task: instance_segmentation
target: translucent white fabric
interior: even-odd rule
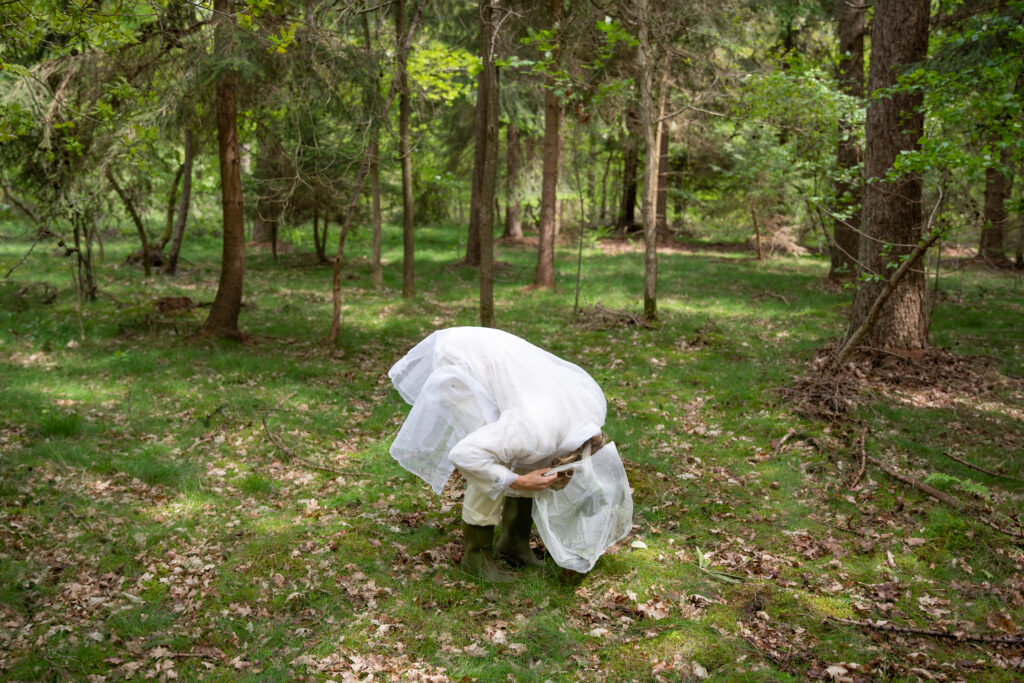
[[[389,375],[402,397],[413,406],[389,452],[404,467],[422,478],[439,494],[454,468],[495,499],[521,474],[548,465],[552,459],[570,452],[601,430],[606,416],[606,402],[600,387],[584,370],[507,332],[488,328],[460,327],[437,331],[427,337],[390,369]]]
[[[550,489],[535,492],[533,498],[533,519],[548,551],[559,566],[582,573],[589,572],[606,549],[626,536],[631,531],[633,506],[630,489],[622,463],[614,443],[609,443],[574,469],[574,475],[565,489],[559,491]]]

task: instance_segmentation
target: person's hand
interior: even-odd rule
[[[509,487],[518,490],[542,490],[547,488],[556,480],[556,476],[543,476],[552,468],[541,468],[519,476],[515,482]]]

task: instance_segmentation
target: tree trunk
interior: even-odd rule
[[[202,329],[203,334],[237,339],[241,339],[238,322],[242,299],[245,255],[244,250],[244,222],[241,177],[241,160],[237,132],[236,75],[228,70],[216,85],[215,103],[221,182],[223,244],[220,277],[215,298]],[[215,50],[221,58],[228,59],[231,55],[235,28],[232,24],[233,0],[214,0]]]
[[[382,265],[381,261],[382,241],[382,225],[379,158],[379,129],[373,128],[371,132],[373,136],[370,142],[370,165],[368,170],[370,183],[371,203],[372,240],[371,251],[371,279],[376,287],[382,287]],[[375,60],[372,60],[371,37],[369,25],[368,12],[363,12],[362,17],[366,53],[374,69],[374,73],[379,73]],[[369,115],[376,115],[374,111],[378,92],[378,79],[374,78],[372,88],[367,89],[367,97],[366,108]]]
[[[634,109],[626,111],[626,121],[627,133],[624,144],[623,155],[622,195],[617,227],[622,230],[629,230],[636,224],[637,182],[639,163],[638,145],[636,139],[639,126],[631,125],[631,121],[635,121],[639,118]]]
[[[267,127],[262,125],[257,128],[258,134],[254,174],[257,191],[256,198],[256,214],[253,224],[251,242],[261,245],[270,245],[276,257],[276,241],[277,227],[280,221],[284,202],[280,186],[281,170],[281,152],[279,144],[273,137]]]
[[[545,127],[542,157],[542,181],[539,224],[538,255],[534,284],[539,287],[548,288],[555,288],[554,263],[554,249],[557,213],[556,203],[559,166],[560,142],[561,104],[554,91],[555,82],[549,78],[545,92]],[[549,0],[549,23],[558,34],[555,45],[560,39],[560,23],[562,12],[562,0]],[[559,56],[557,49],[553,58],[557,63]]]
[[[464,264],[468,266],[479,266],[481,257],[480,248],[480,225],[478,221],[480,216],[481,186],[482,178],[479,171],[484,165],[484,145],[476,143],[474,147],[474,170],[471,181],[471,193],[469,210],[468,231]],[[479,136],[486,127],[486,107],[478,106],[486,97],[483,72],[477,74],[477,106],[475,110],[475,136]]]
[[[477,107],[484,109],[485,128],[477,133],[476,144],[483,147],[483,153],[477,155],[484,162],[478,172],[480,183],[477,223],[479,231],[480,253],[480,324],[485,327],[493,327],[495,323],[493,292],[493,231],[496,188],[498,148],[498,76],[494,58],[494,54],[498,17],[498,0],[480,0],[479,14],[482,64],[480,91],[484,98],[477,100]]]
[[[598,224],[605,225],[607,218],[607,200],[609,192],[608,181],[614,153],[612,149],[608,149],[600,184],[601,194],[600,205],[597,220]]]
[[[652,60],[652,45],[650,39],[650,22],[653,18],[650,11],[648,0],[639,0],[637,11],[639,25],[638,62],[638,81],[640,88],[640,114],[645,150],[644,191],[642,205],[645,250],[644,255],[644,316],[647,321],[657,320],[657,246],[656,209],[658,185],[660,146],[659,136],[661,128],[655,92],[657,63],[656,59]]]
[[[341,270],[346,238],[352,224],[356,207],[369,171],[369,148],[367,148],[357,174],[352,192],[340,230],[337,251],[334,263],[332,279],[332,320],[327,342],[331,344],[336,343],[340,334],[341,308]],[[407,32],[398,40],[399,63],[405,64],[410,47],[412,37],[429,0],[422,0]],[[398,93],[400,82],[396,77],[393,81],[380,116],[371,120],[370,126],[381,126],[380,121],[388,117],[394,100]]]
[[[679,153],[670,159],[670,167],[671,171],[670,180],[676,191],[673,196],[673,200],[674,224],[681,228],[685,226],[684,217],[685,210],[684,195],[684,183],[686,164],[686,153]]]
[[[1003,170],[1010,161],[1010,151],[1005,149],[1000,154],[1000,166],[990,166],[986,171],[984,214],[985,223],[980,234],[979,254],[984,261],[997,265],[1003,265],[1007,262],[1004,244],[1008,213],[1004,202],[1009,196],[1009,183]]]
[[[656,229],[659,236],[664,239],[668,239],[667,204],[669,177],[669,138],[667,128],[667,122],[662,121],[658,123],[659,131],[658,181],[656,203]]]
[[[838,182],[835,187],[836,205],[834,213],[842,216],[849,212],[849,217],[834,220],[833,239],[830,248],[831,261],[829,279],[836,282],[852,278],[856,272],[861,222],[862,182]],[[838,29],[840,46],[839,81],[841,90],[852,97],[864,98],[864,43],[866,6],[858,3],[841,2]],[[854,169],[862,162],[862,151],[853,138],[854,134],[851,123],[847,121],[840,121],[840,134],[837,150],[837,165],[840,171]]]
[[[139,214],[130,197],[125,190],[120,187],[111,169],[107,166],[106,173],[106,177],[128,211],[140,237],[141,247],[141,258],[145,274],[147,277],[151,275],[151,269],[150,248],[145,227]]]
[[[399,80],[399,126],[400,152],[402,164],[403,210],[403,297],[409,299],[415,296],[414,265],[414,227],[411,147],[409,130],[410,124],[410,102],[406,68],[408,55],[407,51],[399,51],[396,76]],[[396,11],[396,43],[401,43],[406,33],[406,21],[405,0],[398,0]]]
[[[175,218],[175,212],[177,204],[178,190],[185,168],[184,161],[179,167],[173,180],[171,186],[168,196],[168,201],[166,211],[166,217],[165,230],[161,238],[158,249],[162,252],[172,237]]]
[[[383,278],[382,269],[382,213],[380,183],[379,144],[378,140],[371,141],[370,162],[368,171],[370,184],[371,204],[372,237],[371,248],[371,280],[376,287],[381,287]],[[325,244],[326,242],[326,217],[325,219]],[[403,277],[404,275],[404,261],[403,263]]]
[[[872,98],[867,111],[866,130],[865,176],[873,181],[865,184],[863,229],[866,239],[859,240],[859,259],[863,277],[853,303],[848,337],[861,326],[885,285],[889,271],[914,250],[922,235],[922,183],[919,176],[908,174],[891,181],[885,179],[901,151],[915,149],[923,131],[922,98],[920,93],[898,91],[886,96]],[[894,87],[903,68],[924,59],[928,50],[929,0],[876,0],[871,36],[872,48],[868,84],[870,93]],[[881,309],[873,327],[863,336],[864,344],[878,348],[917,349],[927,347],[928,327],[925,302],[925,277],[922,269],[917,268],[906,275]]]
[[[514,123],[510,122],[507,127],[506,209],[505,216],[504,237],[517,239],[523,237],[521,211],[519,196],[521,158],[521,149],[518,126]]]
[[[175,274],[179,257],[191,201],[192,168],[194,161],[194,142],[191,128],[186,128],[184,135],[184,154],[182,190],[178,201],[177,214],[170,244],[170,248],[164,270],[165,274],[171,275]]]

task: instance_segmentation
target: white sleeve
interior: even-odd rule
[[[506,420],[499,419],[472,432],[457,443],[449,452],[449,460],[466,478],[483,490],[493,499],[497,497],[519,477],[509,466],[514,462],[514,454],[508,452],[505,446],[508,442],[506,431],[509,425]]]

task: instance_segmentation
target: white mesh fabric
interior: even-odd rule
[[[508,333],[488,328],[460,327],[437,331],[418,344],[388,372],[400,394],[414,406],[391,448],[391,454],[404,467],[422,478],[439,494],[455,466],[495,498],[514,478],[514,471],[524,472],[548,465],[552,458],[569,452],[600,431],[606,416],[606,401],[598,385],[584,370]]]
[[[609,443],[574,470],[574,474],[568,485],[560,491],[550,489],[534,492],[532,516],[546,548],[559,566],[582,573],[590,571],[601,555],[612,545],[626,536],[631,531],[633,506],[630,489],[622,463],[614,443]]]

